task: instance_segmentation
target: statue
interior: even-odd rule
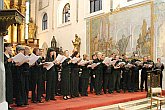
[[[51,42],[51,47],[55,49],[57,48],[57,43],[54,35]]]
[[[29,29],[28,34],[29,32],[29,37],[30,39],[34,39],[34,38],[36,35],[37,27],[35,23],[33,22],[32,18],[30,18],[30,22],[28,24]]]
[[[80,52],[80,48],[81,40],[78,36],[79,35],[75,34],[75,41],[72,41],[74,48],[74,50],[78,50],[76,51]]]

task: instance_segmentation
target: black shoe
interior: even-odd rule
[[[41,101],[36,101],[39,103],[44,103],[44,101],[40,100]]]
[[[26,107],[26,105],[17,105],[17,107]]]
[[[117,90],[117,93],[120,93],[120,90]]]
[[[71,99],[71,97],[69,96],[65,96],[68,98],[66,99]]]
[[[37,101],[32,101],[32,103],[37,103]]]
[[[83,96],[88,96],[88,94],[86,94]]]
[[[101,95],[98,93],[96,93],[96,95]]]
[[[128,90],[128,92],[132,92],[132,90]]]
[[[71,98],[75,98],[75,96],[73,95],[71,95]]]
[[[67,96],[64,96],[63,98],[64,100],[68,100]]]
[[[50,100],[55,100],[53,101],[57,100],[55,98],[51,98]]]
[[[51,101],[49,99],[45,99],[46,103],[47,102]]]
[[[8,107],[8,110],[16,110],[14,108],[10,107]]]
[[[30,105],[27,103],[23,104],[26,105]]]
[[[79,95],[75,95],[75,97],[81,97]]]
[[[107,93],[112,94],[112,92],[110,91]]]
[[[133,91],[136,92],[140,92],[137,90]]]

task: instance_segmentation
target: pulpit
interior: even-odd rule
[[[160,79],[161,69],[156,69],[154,70],[146,72],[148,73],[147,80],[148,91],[147,96],[150,97],[151,95],[151,88],[160,87]]]
[[[21,24],[23,21],[24,17],[19,11],[15,10],[3,10],[3,0],[2,1],[1,3],[0,1],[0,48],[1,46],[0,51],[0,110],[8,110],[8,105],[5,98],[5,70],[3,62],[4,62],[3,57],[4,56],[3,53],[4,50],[3,49],[4,44],[3,41],[4,41],[3,36],[6,36],[8,32],[7,30],[10,25],[15,24]]]

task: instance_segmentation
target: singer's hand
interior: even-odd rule
[[[71,59],[68,63],[68,64],[72,63]]]
[[[14,59],[10,58],[9,57],[8,62],[12,62],[13,60]]]

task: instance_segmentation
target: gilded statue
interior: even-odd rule
[[[78,50],[76,51],[80,52],[80,48],[81,42],[80,36],[79,38],[77,34],[75,34],[75,41],[72,41],[74,48],[74,50]]]
[[[28,34],[29,32],[29,38],[31,39],[35,38],[36,34],[37,28],[36,24],[33,22],[32,18],[30,18],[30,22],[28,24],[29,29]]]

